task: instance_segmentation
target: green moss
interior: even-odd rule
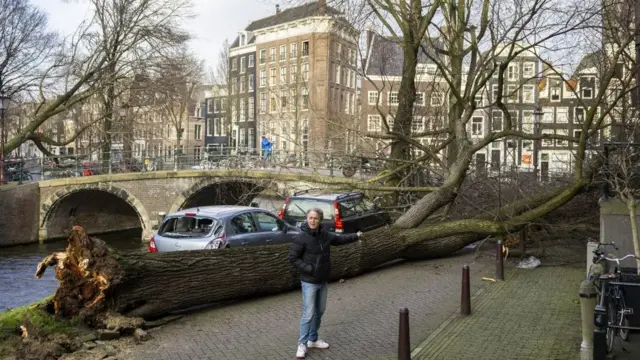
[[[37,330],[39,335],[44,336],[51,334],[66,334],[72,336],[76,336],[81,332],[80,321],[76,319],[66,320],[51,314],[46,311],[46,305],[51,300],[51,296],[40,301],[24,306],[8,310],[0,313],[0,356],[5,356],[11,353],[20,340],[19,326],[24,323],[24,319],[28,316],[29,320]]]

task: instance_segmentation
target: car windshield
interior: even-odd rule
[[[285,216],[297,220],[302,220],[306,219],[306,212],[313,208],[319,208],[323,211],[325,219],[333,219],[334,215],[334,211],[332,206],[332,202],[326,200],[322,200],[310,199],[298,198],[300,199],[292,199],[286,209]]]
[[[374,203],[369,200],[362,197],[350,199],[340,201],[340,212],[343,217],[348,217],[353,216],[359,214],[367,213],[376,211]]]
[[[215,218],[195,216],[178,216],[167,219],[159,230],[158,234],[165,237],[183,238],[184,237],[204,237],[212,233],[215,227],[216,232],[222,231],[221,230],[220,222]]]

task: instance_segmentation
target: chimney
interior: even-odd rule
[[[318,9],[322,10],[326,10],[326,5],[327,7],[326,0],[318,0]]]
[[[281,11],[280,8],[279,4],[277,4],[275,5],[276,9],[276,14],[280,14]]]

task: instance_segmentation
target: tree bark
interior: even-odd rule
[[[637,273],[640,274],[640,238],[638,226],[637,221],[637,201],[634,196],[630,196],[626,201],[629,212],[630,222],[632,234],[632,240],[634,249],[634,253],[636,257]]]

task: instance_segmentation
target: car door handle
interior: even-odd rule
[[[272,241],[272,239],[266,239],[267,244],[268,243]]]

